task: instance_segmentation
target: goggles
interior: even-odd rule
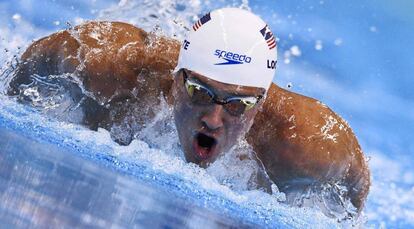
[[[259,101],[263,97],[259,95],[258,97],[250,96],[245,96],[247,97],[237,96],[230,97],[223,99],[219,99],[217,95],[213,91],[207,87],[195,81],[188,77],[188,73],[186,69],[182,69],[184,76],[184,85],[188,95],[193,103],[199,105],[210,105],[214,103],[217,104],[222,105],[226,111],[230,114],[234,116],[238,116],[242,115],[245,111],[249,110],[255,106]]]

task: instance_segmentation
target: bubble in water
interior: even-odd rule
[[[285,64],[289,64],[290,62],[291,52],[288,50],[287,49],[284,53],[284,62]]]
[[[297,57],[301,56],[302,52],[301,54],[301,51],[297,45],[295,45],[291,47],[290,50],[290,51],[292,55]]]
[[[14,20],[17,22],[21,20],[21,18],[22,18],[20,14],[17,13],[13,15],[12,18]]]
[[[316,40],[315,45],[315,49],[319,51],[321,51],[323,48],[322,41],[320,40]]]
[[[343,41],[341,38],[336,38],[338,39],[335,39],[334,43],[337,47],[338,46],[342,45]]]
[[[77,25],[81,24],[85,22],[85,19],[84,19],[80,17],[75,17],[74,21],[76,25]]]

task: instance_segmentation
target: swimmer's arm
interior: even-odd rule
[[[153,87],[158,87],[151,91],[157,92],[162,91],[166,96],[169,92],[172,82],[170,73],[177,62],[180,43],[175,40],[156,36],[129,24],[118,22],[88,22],[73,28],[58,32],[34,42],[24,53],[20,59],[15,76],[10,85],[9,94],[16,94],[19,85],[30,81],[29,76],[35,74],[43,76],[56,75],[67,73],[74,73],[84,85],[85,89],[104,102],[117,95],[117,91],[132,91],[135,87],[145,89],[149,87],[143,83],[151,81]]]
[[[260,159],[264,164],[271,179],[279,186],[294,180],[302,179],[314,180],[323,183],[343,181],[348,189],[348,195],[354,205],[360,210],[362,207],[368,193],[370,183],[369,172],[362,151],[354,134],[348,124],[340,117],[325,105],[316,100],[283,89],[272,83],[262,110],[256,117],[254,124],[247,136],[249,141],[253,146]],[[282,191],[285,187],[279,187]]]

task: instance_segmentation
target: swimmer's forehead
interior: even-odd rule
[[[266,91],[264,88],[257,87],[245,86],[230,84],[223,83],[212,79],[207,76],[205,76],[196,72],[188,70],[184,70],[188,77],[193,80],[213,90],[218,93],[225,95],[231,95],[247,97],[253,97],[264,96]]]

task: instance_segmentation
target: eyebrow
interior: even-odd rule
[[[218,92],[216,88],[215,87],[210,85],[206,82],[202,82],[204,81],[200,79],[199,78],[197,74],[187,70],[183,70],[184,73],[189,79],[194,80],[198,83],[205,87],[214,92]],[[217,93],[218,94],[230,95],[225,97],[251,97],[260,98],[264,96],[264,92],[263,94],[259,92],[260,93],[250,94],[240,93],[236,94],[231,92],[224,91],[224,94],[222,90],[220,93]]]

